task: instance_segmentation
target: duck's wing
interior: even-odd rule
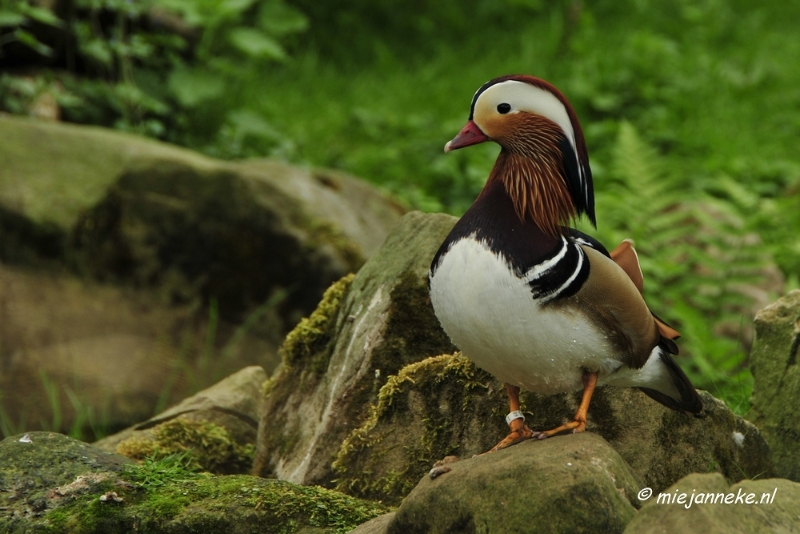
[[[613,260],[629,277],[641,294],[643,291],[643,276],[636,251],[632,240],[626,239],[610,252],[596,239],[580,231],[570,228],[570,236],[580,243],[593,248]],[[673,354],[678,354],[678,348],[674,341],[680,337],[680,333],[651,311],[661,336],[665,342],[667,350]]]
[[[668,394],[652,387],[638,386],[644,393],[660,403],[672,409],[697,415],[703,411],[703,403],[696,390],[684,372],[671,356],[679,353],[675,341],[681,334],[649,310],[657,328],[658,338],[656,346],[648,359],[656,359],[656,368],[675,389]],[[613,260],[630,279],[640,294],[643,288],[643,278],[637,255],[632,240],[625,240],[610,253],[598,240],[571,228],[570,236],[581,244],[594,250]],[[592,265],[599,267],[599,271],[609,271],[607,262],[596,262]],[[644,365],[645,361],[639,360],[630,363]],[[629,294],[627,300],[632,301]]]

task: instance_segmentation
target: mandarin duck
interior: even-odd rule
[[[563,94],[550,83],[531,76],[515,75],[496,78],[481,86],[472,99],[469,120],[457,136],[445,145],[446,152],[488,141],[499,143],[501,151],[480,195],[454,227],[434,256],[429,274],[430,297],[441,326],[465,356],[506,384],[511,412],[506,418],[511,433],[491,450],[498,450],[530,438],[542,439],[564,432],[584,432],[589,404],[596,385],[637,387],[656,401],[673,409],[698,415],[704,406],[693,385],[671,356],[679,352],[674,341],[680,334],[652,313],[642,297],[642,275],[635,250],[628,239],[610,253],[597,239],[568,226],[583,214],[596,226],[592,177],[584,138],[575,112]],[[535,432],[525,425],[519,402],[520,388],[548,395],[583,389],[582,401],[572,421],[553,429]]]

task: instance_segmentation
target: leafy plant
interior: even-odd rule
[[[63,22],[49,10],[29,3],[24,0],[1,0],[0,5],[0,30],[5,30],[0,33],[0,58],[4,52],[3,48],[12,43],[18,43],[43,56],[53,56],[53,51],[52,47],[44,43],[31,31],[31,27],[35,22],[56,28],[63,28]]]
[[[5,0],[0,15],[0,27],[7,26],[11,30],[0,35],[0,45],[18,42],[25,44],[55,64],[66,62],[67,70],[22,76],[5,73],[0,81],[0,109],[22,114],[35,114],[36,99],[46,93],[54,95],[67,120],[108,126],[199,147],[206,147],[208,152],[227,157],[247,154],[249,139],[256,138],[268,142],[277,138],[274,129],[259,116],[230,97],[237,87],[270,62],[285,62],[289,57],[281,42],[307,28],[307,20],[299,11],[280,0],[172,0],[161,2],[150,0],[74,0],[75,16],[61,19],[47,9],[32,6],[28,2]],[[58,50],[44,43],[29,26],[32,20],[48,24],[64,33],[62,40],[68,44]]]

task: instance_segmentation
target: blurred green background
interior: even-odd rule
[[[219,158],[276,157],[300,164],[341,168],[371,182],[411,208],[461,215],[479,192],[499,150],[490,143],[444,155],[441,147],[465,124],[473,92],[486,80],[505,74],[524,73],[546,78],[567,94],[583,124],[595,179],[598,229],[581,226],[612,247],[628,236],[636,241],[644,271],[646,297],[654,310],[683,333],[681,363],[697,385],[725,399],[735,412],[747,412],[752,379],[747,369],[754,311],[797,286],[800,278],[800,47],[800,2],[725,0],[603,0],[599,1],[479,0],[470,3],[453,0],[344,0],[325,2],[306,0],[0,0],[0,107],[2,111],[105,126],[166,140]]]

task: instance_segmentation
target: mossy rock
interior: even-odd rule
[[[800,484],[784,479],[744,480],[731,486],[719,473],[707,474],[693,474],[683,478],[663,491],[664,496],[659,497],[659,492],[655,492],[625,529],[624,534],[658,534],[666,532],[702,532],[706,534],[726,534],[732,532],[796,532],[800,523]]]
[[[242,474],[251,472],[258,424],[261,388],[267,376],[260,366],[249,366],[146,421],[95,442],[94,446],[110,452],[115,452],[139,461],[149,457],[164,457],[171,454],[187,452],[195,468],[216,474]]]
[[[800,423],[795,408],[800,402],[800,309],[800,290],[795,290],[759,312],[755,317],[756,339],[750,358],[750,367],[754,380],[750,411],[747,417],[759,427],[769,444],[778,475],[800,483]]]
[[[291,288],[282,303],[283,319],[291,326],[315,307],[325,287],[348,272],[357,269],[380,245],[405,210],[369,185],[337,171],[305,169],[269,160],[220,161],[171,145],[107,129],[2,116],[0,120],[0,162],[0,260],[39,267],[43,263],[59,263],[100,279],[120,281],[140,287],[157,287],[169,298],[183,302],[198,296],[217,299],[223,318],[239,320],[278,291]]]
[[[590,432],[578,435],[557,437],[542,441],[528,441],[498,452],[448,464],[449,471],[435,478],[424,477],[400,506],[386,528],[386,534],[428,533],[432,534],[494,532],[591,533],[621,533],[640,505],[637,499],[641,484],[622,458],[600,437]]]
[[[428,215],[414,212],[406,215],[392,232],[377,254],[368,261],[355,277],[345,277],[330,288],[314,313],[289,334],[282,349],[283,363],[267,384],[264,410],[260,426],[255,471],[262,476],[274,476],[301,484],[331,484],[333,475],[331,465],[344,438],[368,417],[370,404],[387,377],[398,372],[407,364],[454,349],[434,315],[427,288],[427,273],[433,256],[456,219],[446,215]]]
[[[433,357],[405,367],[382,387],[371,410],[371,416],[344,441],[334,464],[337,475],[337,489],[353,495],[397,504],[437,460],[449,455],[465,458],[487,451],[508,432],[504,419],[508,406],[504,385],[460,354]],[[766,443],[754,426],[731,412],[723,403],[706,392],[700,392],[706,406],[703,418],[695,418],[665,408],[635,389],[603,387],[596,391],[589,410],[588,431],[599,434],[619,453],[644,484],[657,490],[663,489],[689,473],[718,471],[733,483],[746,477],[770,476],[774,473]],[[527,425],[536,430],[553,428],[571,419],[580,401],[580,392],[547,397],[523,391],[520,395]]]
[[[11,534],[28,532],[84,534],[147,532],[154,534],[185,534],[199,532],[251,533],[255,532],[290,533],[343,533],[368,520],[388,511],[385,507],[318,487],[304,487],[285,482],[241,475],[217,476],[193,473],[156,464],[148,468],[132,466],[126,458],[106,452],[59,434],[31,433],[24,441],[20,435],[0,442],[0,530]]]

